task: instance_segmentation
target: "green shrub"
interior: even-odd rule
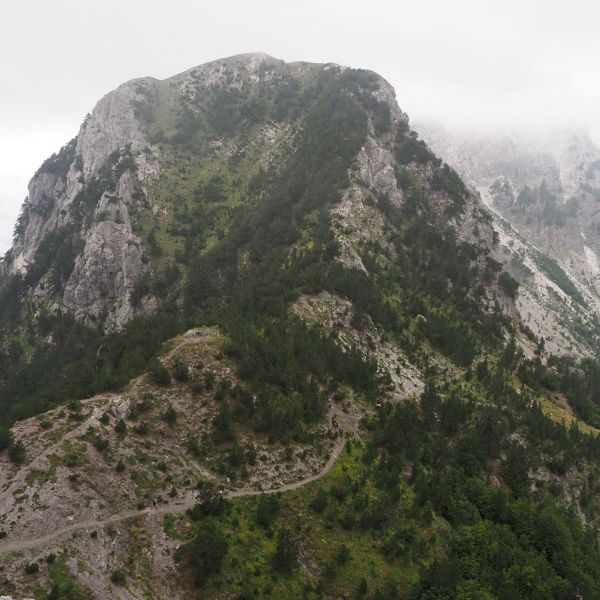
[[[289,573],[297,563],[297,554],[298,552],[296,544],[289,529],[285,528],[280,528],[277,533],[276,547],[273,556],[273,566],[277,571]]]
[[[202,588],[210,576],[220,573],[223,561],[228,552],[228,548],[227,539],[217,523],[211,520],[201,522],[193,539],[184,547],[184,551],[190,565],[194,571],[195,575],[195,583],[196,587]]]
[[[188,380],[189,376],[189,368],[186,362],[182,357],[179,356],[174,359],[172,366],[172,370],[173,376],[177,381],[183,382]]]
[[[498,278],[498,283],[500,287],[506,295],[513,299],[517,297],[517,293],[519,288],[519,282],[507,272],[503,271]]]
[[[319,488],[319,489],[309,504],[311,509],[318,513],[322,513],[327,507],[329,501],[329,497],[327,493],[323,488]]]
[[[9,457],[13,463],[18,465],[22,464],[25,460],[26,456],[26,450],[24,445],[20,440],[10,445],[8,452]]]
[[[256,521],[259,526],[267,529],[273,524],[280,510],[280,502],[277,494],[261,494],[258,499],[256,511]]]
[[[13,435],[9,428],[4,426],[0,426],[0,452],[10,447],[13,443]]]
[[[178,414],[174,407],[170,405],[161,416],[162,420],[171,425],[175,424],[178,418]]]
[[[97,436],[93,441],[93,444],[96,449],[101,452],[109,448],[109,443],[108,439]]]
[[[215,382],[215,376],[213,372],[211,371],[206,371],[204,374],[204,386],[206,390],[212,390],[214,386]]]
[[[149,428],[147,424],[143,421],[142,421],[134,428],[134,432],[138,434],[139,435],[144,436],[148,434],[149,430]]]
[[[111,576],[111,580],[113,584],[120,586],[124,586],[126,583],[126,577],[122,570],[116,570],[112,572]]]
[[[171,376],[167,368],[157,359],[156,359],[151,362],[150,367],[150,372],[153,382],[158,385],[163,386],[167,386],[171,384]]]

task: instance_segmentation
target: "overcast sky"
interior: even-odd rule
[[[75,135],[82,120],[100,97],[124,81],[137,76],[168,77],[203,62],[243,52],[262,51],[282,59],[333,62],[375,70],[388,79],[396,89],[399,105],[415,120],[434,119],[450,127],[476,130],[584,126],[600,143],[600,3],[590,0],[453,0],[315,0],[299,1],[223,0],[214,3],[201,0],[0,0],[0,253],[8,247],[17,210],[26,195],[27,183],[41,161]]]

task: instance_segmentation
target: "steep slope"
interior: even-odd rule
[[[531,293],[528,301],[522,303],[521,315],[545,313],[551,316],[546,325],[540,317],[529,324],[538,336],[546,338],[552,351],[562,354],[594,354],[598,335],[599,290],[597,201],[600,196],[600,151],[585,132],[566,131],[544,136],[527,136],[523,134],[481,137],[453,134],[436,125],[418,125],[417,129],[433,150],[455,168],[480,193],[482,200],[497,214],[497,227],[502,233],[503,256],[499,257]]]
[[[173,598],[468,597],[600,597],[596,523],[598,474],[598,365],[557,360],[527,323],[522,300],[535,295],[509,273],[528,279],[502,256],[510,244],[476,194],[412,132],[389,84],[375,73],[328,64],[286,63],[258,53],[214,61],[164,81],[142,79],[127,83],[104,98],[83,125],[78,138],[45,163],[33,179],[12,249],[4,259],[0,309],[1,342],[0,447],[2,451],[0,566],[5,577],[0,592],[46,598]],[[557,327],[555,346],[567,352],[570,341]],[[256,495],[258,486],[290,493]]]
[[[138,544],[151,547],[153,556],[138,567],[148,569],[144,583],[132,591],[132,597],[150,593],[157,597],[178,596],[177,586],[168,576],[176,543],[162,530],[163,515],[183,513],[196,505],[199,482],[230,497],[260,494],[262,490],[284,490],[309,483],[327,473],[344,442],[335,430],[315,424],[306,431],[303,439],[280,444],[257,432],[249,420],[242,419],[240,413],[249,393],[240,380],[236,363],[223,353],[228,341],[215,327],[202,327],[170,341],[160,362],[178,379],[158,379],[156,372],[135,379],[120,393],[97,396],[19,423],[13,430],[18,443],[28,450],[17,466],[2,456],[0,473],[1,555],[13,552],[14,560],[3,562],[7,586],[2,592],[26,592],[23,588],[31,587],[31,578],[21,577],[25,563],[42,562],[49,552],[68,553],[78,561],[73,565],[79,585],[98,598],[112,597],[111,584],[105,569],[120,569],[124,555],[139,552]],[[135,520],[144,520],[149,531],[141,539],[131,539],[128,527]],[[344,426],[348,418],[338,404],[328,406],[328,419],[334,414]],[[225,420],[223,408],[231,397],[233,414]]]

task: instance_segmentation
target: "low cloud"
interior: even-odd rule
[[[8,248],[15,216],[25,195],[28,180],[42,160],[70,139],[87,113],[101,96],[129,78],[148,75],[165,78],[202,62],[242,52],[263,51],[283,59],[339,63],[378,71],[395,86],[399,104],[415,120],[435,120],[450,127],[480,132],[574,126],[587,128],[600,143],[600,78],[596,77],[600,58],[600,5],[584,0],[565,2],[529,0],[523,1],[423,0],[419,3],[351,0],[280,2],[275,1],[204,3],[188,0],[153,1],[77,0],[23,0],[0,3],[0,53],[4,58],[0,98],[0,252]]]

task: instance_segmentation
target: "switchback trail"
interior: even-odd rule
[[[0,555],[12,552],[24,551],[45,545],[65,538],[77,531],[95,528],[99,528],[131,518],[156,514],[180,514],[194,506],[195,501],[188,501],[157,507],[151,507],[139,510],[135,509],[119,513],[103,519],[77,522],[59,529],[49,534],[27,540],[17,540],[0,543]],[[337,442],[326,464],[319,472],[304,479],[267,490],[247,489],[233,490],[224,494],[224,498],[233,498],[290,491],[300,488],[321,478],[331,470],[335,462],[345,445],[343,434]]]

